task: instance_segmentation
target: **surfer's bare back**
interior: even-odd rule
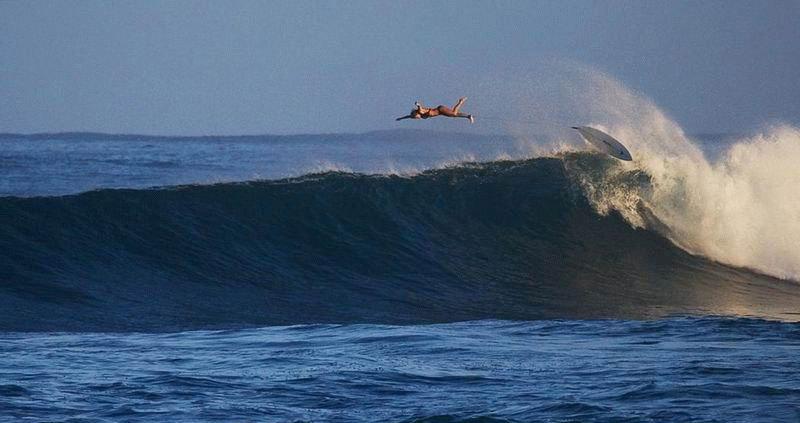
[[[407,119],[426,119],[442,115],[442,116],[458,118],[466,118],[472,123],[474,123],[474,117],[470,114],[461,113],[459,110],[462,105],[466,101],[467,97],[460,97],[452,109],[446,106],[440,105],[434,108],[425,108],[419,101],[415,103],[415,107],[409,115],[403,116],[396,119],[396,121]]]

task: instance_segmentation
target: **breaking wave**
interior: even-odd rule
[[[788,318],[800,295],[799,284],[716,263],[683,251],[657,232],[667,233],[677,244],[685,244],[698,220],[690,213],[684,225],[675,223],[684,209],[695,212],[697,205],[674,194],[677,186],[693,199],[685,178],[671,187],[662,181],[667,171],[652,174],[592,153],[563,153],[559,157],[469,164],[406,176],[329,172],[292,179],[148,189],[101,190],[61,197],[0,198],[0,305],[0,330],[155,330],[273,324],[378,322],[416,323],[482,319],[595,318],[646,318],[678,313],[754,315]],[[678,159],[664,162],[669,168],[691,169]],[[675,203],[667,208],[655,200],[666,198]]]

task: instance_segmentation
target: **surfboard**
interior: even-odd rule
[[[598,150],[618,159],[626,161],[632,161],[632,156],[625,146],[611,136],[604,132],[594,128],[586,126],[579,127],[571,127],[577,130],[586,141]]]

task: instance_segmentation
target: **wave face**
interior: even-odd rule
[[[789,318],[800,297],[798,284],[726,266],[688,254],[654,231],[635,229],[618,213],[597,214],[594,193],[584,194],[589,176],[616,174],[623,186],[644,190],[652,184],[652,177],[640,171],[617,172],[618,163],[593,154],[569,153],[557,158],[491,162],[429,171],[410,177],[333,172],[283,180],[139,190],[102,190],[62,197],[0,198],[0,305],[0,330],[169,330],[206,327],[311,323],[417,323],[485,319],[596,318],[649,318],[674,313],[729,314]]]

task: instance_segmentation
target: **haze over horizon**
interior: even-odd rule
[[[800,3],[791,1],[753,2],[735,1],[681,2],[490,2],[438,3],[420,2],[286,3],[185,1],[150,3],[108,2],[9,2],[0,5],[0,133],[26,133],[79,131],[168,135],[360,132],[401,127],[447,130],[478,130],[453,121],[405,125],[392,120],[407,112],[414,100],[449,103],[461,95],[469,95],[468,107],[477,114],[503,115],[503,97],[489,99],[487,93],[508,91],[513,79],[536,81],[540,71],[558,69],[541,63],[575,64],[604,72],[651,99],[690,133],[747,131],[772,122],[800,123],[800,83],[795,72],[800,66]]]

